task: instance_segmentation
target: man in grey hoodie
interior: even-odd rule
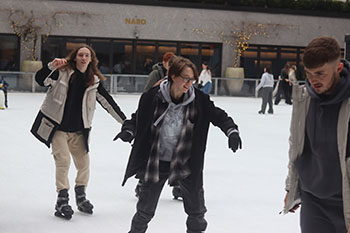
[[[168,71],[169,78],[156,87],[152,88],[141,96],[137,112],[132,115],[132,119],[126,121],[119,136],[124,141],[130,141],[135,138],[131,151],[123,182],[123,186],[127,179],[135,175],[142,180],[140,195],[136,207],[137,211],[133,217],[129,233],[145,233],[149,223],[155,214],[156,209],[162,189],[166,182],[170,184],[176,182],[180,185],[183,198],[184,210],[188,216],[186,221],[187,233],[200,233],[206,231],[207,223],[205,219],[206,208],[204,202],[203,177],[204,158],[210,122],[228,136],[228,146],[234,152],[242,148],[242,143],[237,126],[233,120],[225,111],[214,105],[209,96],[192,86],[194,82],[198,80],[198,72],[194,64],[186,58],[175,57]],[[163,232],[169,232],[165,225]]]
[[[301,203],[300,224],[302,233],[345,233],[349,231],[350,217],[350,186],[349,182],[350,166],[349,160],[350,152],[349,138],[350,100],[350,62],[341,59],[340,47],[335,39],[328,37],[320,37],[311,41],[305,50],[303,61],[307,78],[306,85],[293,89],[293,110],[290,130],[289,171],[286,182],[285,213],[295,211]]]

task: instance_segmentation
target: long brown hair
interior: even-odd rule
[[[288,62],[284,65],[283,69],[286,73],[287,74],[288,74],[291,67],[291,66]]]
[[[67,62],[62,68],[66,68],[74,70],[76,67],[76,61],[75,61],[78,51],[82,48],[88,48],[91,54],[91,61],[88,66],[86,71],[87,75],[86,78],[87,76],[86,86],[90,86],[94,84],[95,80],[94,75],[99,76],[97,77],[101,80],[106,80],[106,79],[101,73],[97,67],[99,61],[98,60],[95,51],[89,45],[83,44],[75,49],[71,52],[69,54],[66,58]]]

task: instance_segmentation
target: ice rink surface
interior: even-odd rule
[[[36,139],[29,131],[45,95],[28,93],[8,93],[9,109],[0,110],[0,191],[0,233],[128,233],[137,200],[134,195],[134,190],[137,180],[131,177],[123,188],[121,184],[131,147],[129,143],[112,140],[121,127],[98,103],[93,122],[90,145],[91,171],[87,195],[95,207],[94,214],[90,216],[80,213],[76,208],[73,188],[70,190],[71,204],[75,212],[70,222],[53,216],[56,199],[55,184],[55,166],[50,149]],[[227,111],[239,126],[243,143],[243,149],[234,154],[228,147],[227,137],[217,128],[211,125],[207,145],[204,174],[204,185],[208,225],[206,233],[299,233],[299,210],[296,214],[278,215],[283,206],[284,183],[287,172],[289,127],[292,107],[282,103],[274,107],[275,115],[258,115],[262,99],[233,97],[211,97],[217,106]],[[185,222],[186,218],[181,201],[172,200],[171,187],[165,186],[154,218],[149,225],[148,233],[186,233]],[[139,95],[117,95],[112,96],[128,117],[136,110]],[[70,185],[74,188],[75,169],[72,162],[70,173]]]

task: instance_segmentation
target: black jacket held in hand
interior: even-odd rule
[[[213,102],[208,98],[210,97],[199,90],[195,89],[195,104],[198,113],[196,119],[194,119],[194,129],[191,150],[191,157],[189,161],[189,165],[191,172],[190,176],[188,178],[192,183],[193,186],[202,187],[203,183],[203,172],[204,154],[206,147],[209,125],[211,123],[219,128],[226,134],[229,129],[238,129],[232,118],[228,116],[225,111],[215,106]],[[124,122],[122,130],[129,130],[135,133],[135,138],[122,185],[124,185],[127,179],[134,175],[142,175],[146,168],[151,148],[152,142],[151,126],[154,121],[154,112],[157,105],[167,105],[167,103],[161,102],[157,96],[160,87],[154,87],[141,96],[137,112],[133,114],[131,119]]]

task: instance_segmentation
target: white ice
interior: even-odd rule
[[[130,144],[119,141],[112,142],[113,137],[120,131],[120,125],[101,107],[97,105],[91,136],[91,172],[87,195],[95,207],[94,214],[90,216],[80,213],[76,208],[73,189],[70,190],[71,204],[75,212],[70,222],[54,216],[54,206],[56,201],[55,182],[55,166],[50,150],[31,135],[29,131],[45,95],[28,93],[9,93],[9,109],[0,111],[0,233],[128,233],[132,216],[135,212],[136,199],[134,195],[134,189],[137,179],[130,178],[124,187],[120,187],[123,177],[130,150]],[[212,97],[216,105],[226,110],[239,126],[243,143],[243,149],[234,154],[229,150],[226,136],[217,128],[211,125],[207,145],[204,175],[205,198],[207,209],[208,233],[299,233],[299,209],[296,214],[278,215],[283,206],[284,183],[287,172],[289,127],[290,123],[291,107],[283,103],[274,107],[275,115],[257,115],[262,99],[231,97]],[[172,200],[171,188],[166,185],[160,199],[156,215],[149,225],[148,233],[184,233],[186,216],[181,201]],[[129,118],[137,106],[139,95],[117,95],[113,97]],[[70,173],[71,186],[74,187],[75,169],[72,162]]]

